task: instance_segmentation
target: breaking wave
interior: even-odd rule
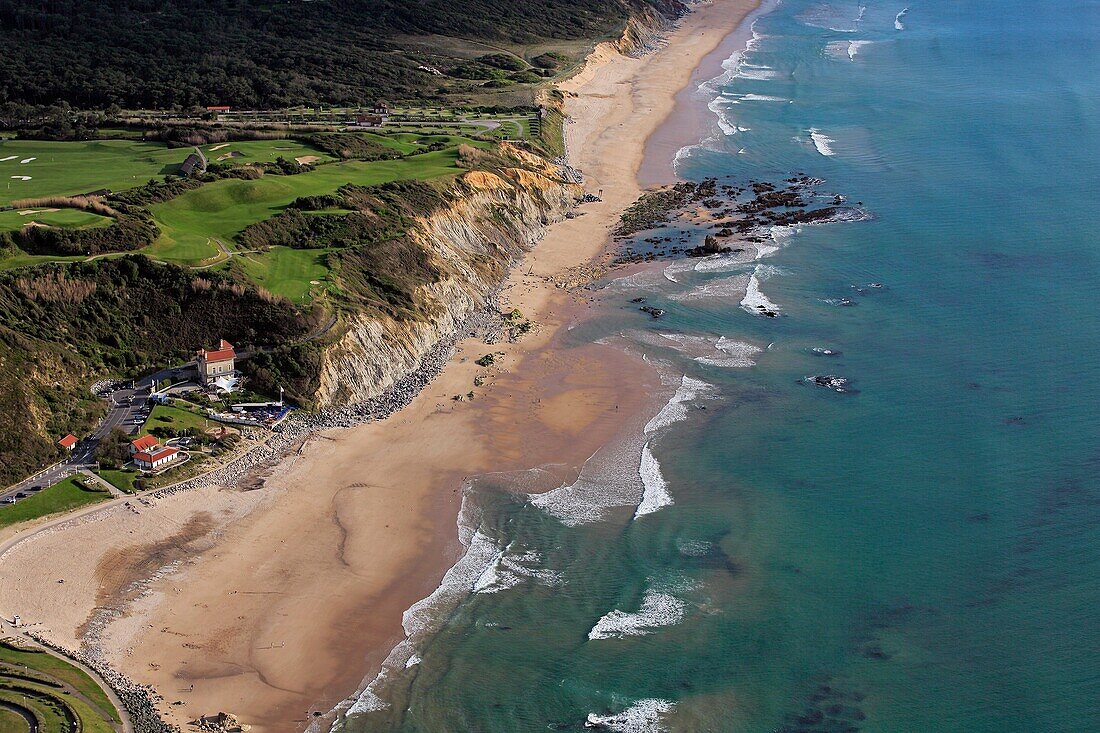
[[[651,589],[646,591],[639,610],[635,612],[613,610],[601,617],[587,635],[589,640],[599,640],[646,635],[659,628],[675,625],[683,620],[686,604],[676,597],[664,592],[659,592]]]
[[[639,700],[628,708],[617,714],[609,715],[598,715],[591,712],[587,717],[585,726],[591,728],[599,728],[620,733],[659,733],[665,729],[662,725],[662,717],[672,711],[675,706],[671,701],[652,698]]]
[[[666,506],[672,505],[674,501],[668,490],[668,485],[662,474],[659,463],[650,450],[649,442],[643,446],[639,469],[639,474],[644,487],[642,499],[635,512],[634,519],[657,511]]]

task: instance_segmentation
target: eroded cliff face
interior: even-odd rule
[[[700,0],[690,0],[686,3],[675,0],[661,0],[652,4],[647,4],[636,10],[628,20],[621,36],[614,45],[617,50],[624,55],[633,56],[641,56],[651,52],[660,46],[663,34],[673,27],[678,19],[688,11],[691,5],[695,4]]]
[[[341,338],[325,352],[315,404],[321,408],[356,403],[382,394],[397,381],[420,366],[422,358],[442,340],[451,337],[470,314],[484,307],[510,267],[537,243],[549,225],[564,218],[583,193],[579,187],[561,180],[555,167],[535,156],[508,145],[501,148],[518,166],[464,173],[456,182],[455,195],[449,205],[423,214],[408,235],[440,265],[446,275],[418,290],[417,300],[425,314],[424,318],[400,320],[375,314],[360,313],[345,317]]]

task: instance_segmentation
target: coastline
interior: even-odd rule
[[[89,631],[112,663],[139,683],[153,685],[166,699],[160,711],[176,724],[225,709],[262,732],[300,729],[336,706],[372,676],[402,634],[402,611],[431,593],[462,550],[454,531],[464,478],[474,474],[557,463],[563,477],[574,476],[585,459],[614,436],[623,421],[647,408],[658,381],[651,369],[613,347],[568,342],[568,327],[587,317],[593,306],[583,295],[560,287],[605,251],[609,232],[655,170],[669,177],[672,160],[659,145],[696,139],[698,128],[683,124],[697,80],[717,76],[699,66],[727,58],[730,35],[757,4],[752,0],[721,0],[698,7],[668,34],[668,45],[647,57],[630,58],[601,43],[578,74],[561,85],[571,120],[565,127],[574,166],[584,174],[587,189],[603,198],[556,225],[502,286],[503,309],[518,308],[539,327],[518,343],[489,345],[470,340],[460,342],[448,366],[405,409],[383,421],[310,435],[301,449],[274,468],[254,471],[264,485],[262,492],[214,487],[173,494],[135,512],[119,507],[61,533],[47,533],[17,548],[7,562],[21,570],[0,580],[0,594],[18,593],[27,619],[44,621],[41,630],[62,646],[76,649]],[[475,360],[487,352],[501,352],[485,388],[474,388]],[[86,547],[78,559],[50,547]],[[452,400],[474,389],[474,401]]]
[[[722,75],[725,69],[725,62],[743,49],[752,37],[752,26],[757,18],[770,12],[778,4],[778,0],[757,0],[742,16],[737,26],[728,32],[717,46],[700,59],[686,84],[675,96],[675,102],[666,119],[646,140],[644,158],[638,173],[639,184],[644,188],[672,184],[678,180],[675,169],[676,156],[685,144],[693,144],[708,137],[717,127],[717,122],[699,94],[701,85]]]

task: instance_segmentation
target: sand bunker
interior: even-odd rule
[[[37,159],[36,157],[30,157],[20,161],[20,164],[26,164],[33,161]]]
[[[46,208],[44,209],[31,209],[23,210],[18,212],[20,216],[24,216],[34,214],[55,212],[60,209],[54,208]]]
[[[220,156],[215,160],[222,161],[227,159],[234,158],[242,157],[244,153],[237,151],[233,151],[224,154]]]
[[[214,146],[210,148],[210,152],[216,151],[223,148],[227,147],[232,143],[223,143]]]
[[[32,176],[11,176],[12,179],[26,181],[32,180]]]
[[[16,155],[12,155],[2,158],[0,158],[0,162],[4,162],[8,161],[13,160],[19,156]]]
[[[308,155],[295,158],[296,162],[302,165],[308,165],[320,160],[319,156]]]

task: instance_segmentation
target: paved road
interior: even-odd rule
[[[128,383],[114,390],[105,398],[110,407],[107,415],[90,435],[84,437],[75,447],[67,459],[6,489],[0,490],[0,506],[10,497],[21,499],[18,494],[22,493],[28,496],[34,492],[34,487],[46,488],[79,471],[96,465],[95,453],[100,441],[118,426],[130,434],[136,433],[143,423],[137,415],[147,405],[153,384],[158,380],[170,378],[174,369],[165,369],[135,382]]]

